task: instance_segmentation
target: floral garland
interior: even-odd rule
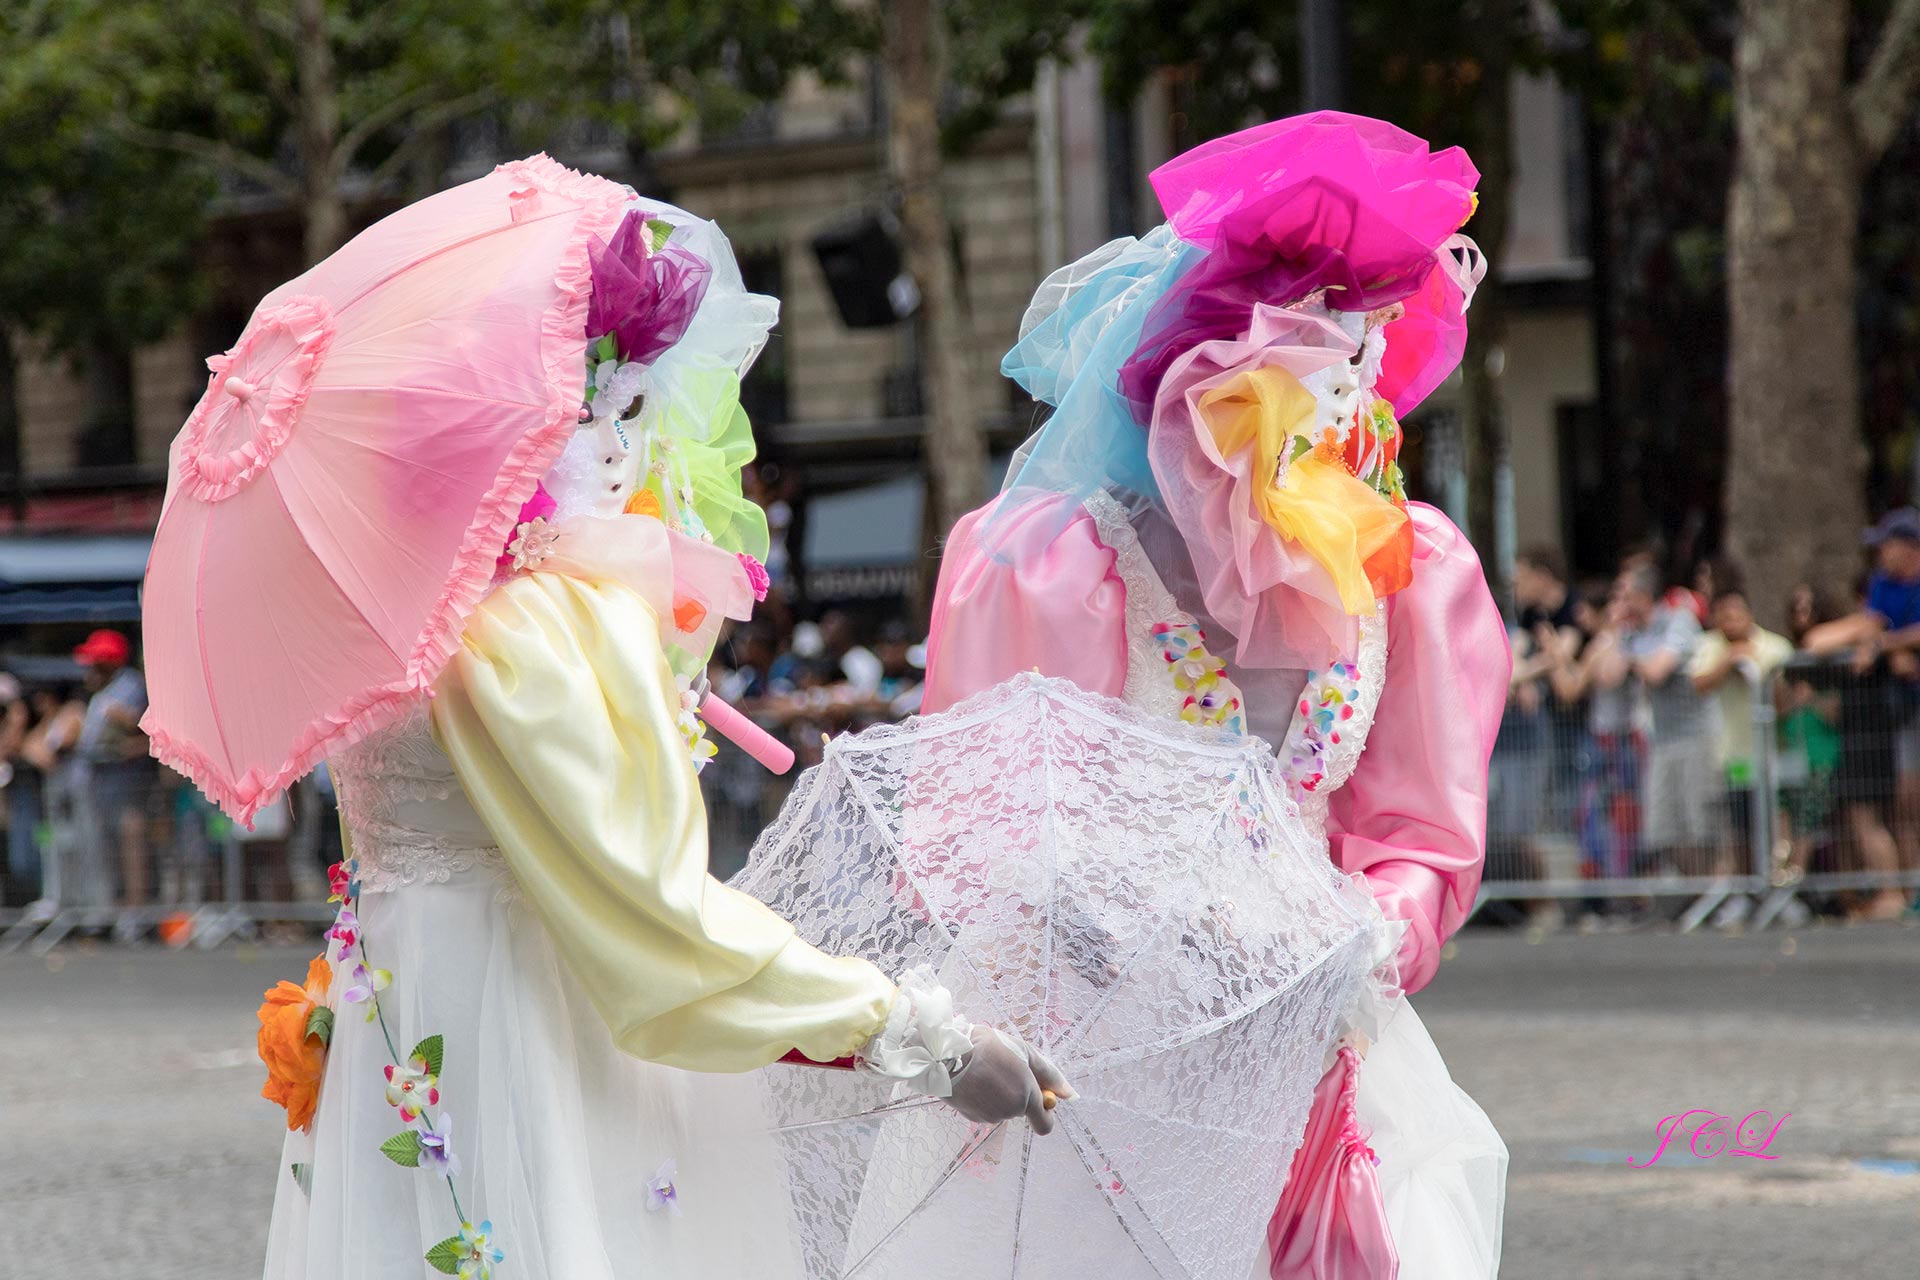
[[[460,1164],[452,1146],[452,1116],[439,1103],[444,1041],[438,1033],[423,1038],[403,1060],[381,1009],[379,993],[390,986],[393,974],[370,964],[363,930],[354,908],[360,894],[356,860],[349,859],[330,868],[331,902],[339,905],[335,920],[326,933],[328,951],[311,962],[304,988],[284,981],[268,994],[260,1012],[259,1048],[270,1074],[262,1095],[287,1107],[289,1129],[310,1129],[336,1015],[327,1002],[337,968],[347,966],[342,1001],[366,1005],[365,1022],[379,1024],[390,1061],[384,1068],[386,1101],[398,1111],[403,1128],[378,1148],[394,1164],[439,1175],[446,1183],[459,1231],[431,1246],[424,1260],[437,1271],[466,1280],[488,1280],[506,1255],[492,1240],[491,1220],[473,1223],[463,1210],[454,1179]],[[296,1164],[291,1172],[303,1190],[310,1190],[311,1169]]]
[[[1160,649],[1175,688],[1184,697],[1178,715],[1187,723],[1245,733],[1243,702],[1239,688],[1226,674],[1226,662],[1206,649],[1206,635],[1195,623],[1189,622],[1159,622],[1152,627],[1152,637]]]
[[[1298,702],[1299,719],[1290,738],[1286,773],[1297,788],[1307,792],[1316,790],[1325,777],[1325,757],[1330,747],[1341,742],[1341,726],[1354,715],[1360,684],[1360,669],[1355,661],[1338,661],[1324,671],[1310,674]]]

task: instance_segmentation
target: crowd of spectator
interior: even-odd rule
[[[920,709],[925,648],[906,621],[886,615],[863,622],[847,610],[829,609],[817,621],[795,623],[777,590],[758,619],[734,629],[716,651],[710,675],[715,691],[795,750],[797,772],[819,761],[824,737],[901,719]],[[779,808],[794,778],[774,778],[743,754],[722,742],[721,752],[701,775],[709,809],[714,873],[724,877],[741,865],[753,838]]]
[[[1682,585],[1668,581],[1651,555],[1627,556],[1611,580],[1572,584],[1557,551],[1533,548],[1515,559],[1514,676],[1491,770],[1488,880],[1528,881],[1577,875],[1595,884],[1578,913],[1585,927],[1609,927],[1646,910],[1646,898],[1606,893],[1603,881],[1729,876],[1761,866],[1781,884],[1818,870],[1891,872],[1920,870],[1920,512],[1901,508],[1866,532],[1877,563],[1846,608],[1809,583],[1786,601],[1787,635],[1759,626],[1735,565],[1710,561]],[[134,938],[165,922],[151,904],[197,903],[228,895],[271,904],[323,894],[324,863],[337,856],[333,796],[324,769],[245,832],[230,828],[191,784],[152,762],[139,723],[147,695],[125,634],[101,629],[73,652],[78,679],[0,677],[0,800],[6,835],[0,906],[81,912],[84,927]],[[790,603],[794,582],[785,572],[755,619],[729,630],[709,671],[716,692],[794,748],[801,769],[818,762],[825,737],[912,715],[920,703],[925,643],[895,611],[832,608],[801,621]],[[703,773],[716,875],[731,874],[792,787],[726,744]],[[1817,904],[1864,918],[1890,918],[1910,909],[1907,889],[1885,885]],[[1736,924],[1751,904],[1732,898],[1719,921]]]
[[[72,912],[79,930],[129,940],[167,929],[168,911],[234,896],[269,905],[324,896],[324,863],[338,857],[334,799],[325,768],[243,830],[230,826],[190,783],[152,760],[138,722],[146,707],[146,689],[125,634],[100,629],[74,651],[76,678],[24,680],[0,671],[0,819],[5,831],[0,903],[45,919]],[[923,648],[906,623],[891,615],[865,619],[831,608],[812,621],[797,621],[777,589],[760,618],[731,630],[716,652],[711,677],[718,693],[795,748],[801,768],[819,760],[822,737],[904,717],[918,709]],[[701,776],[711,812],[716,874],[731,874],[790,786],[725,744]],[[239,843],[238,884],[226,884],[228,841]]]
[[[1815,585],[1801,585],[1784,604],[1790,634],[1779,635],[1757,624],[1738,567],[1720,559],[1699,565],[1689,582],[1673,583],[1650,554],[1628,555],[1610,580],[1572,586],[1558,553],[1547,547],[1524,552],[1515,563],[1514,675],[1493,762],[1488,878],[1525,881],[1571,874],[1593,881],[1729,876],[1758,868],[1787,884],[1813,870],[1911,872],[1920,866],[1920,514],[1903,507],[1865,533],[1876,562],[1850,609],[1831,604]],[[1910,909],[1907,889],[1885,886],[1834,898],[1828,906],[1857,918],[1890,919]],[[1581,925],[1600,928],[1648,910],[1645,897],[1607,897],[1597,891],[1581,907]],[[1735,896],[1720,910],[1718,924],[1737,925],[1753,904]],[[1558,909],[1542,903],[1534,918],[1553,920]]]
[[[72,672],[26,679],[0,671],[0,822],[5,828],[5,859],[0,865],[0,903],[44,922],[64,914],[82,934],[109,933],[122,942],[167,929],[170,910],[234,896],[261,902],[292,902],[325,884],[317,846],[329,843],[330,795],[323,773],[299,788],[309,855],[299,858],[292,802],[284,799],[261,814],[249,831],[232,828],[190,782],[153,761],[139,722],[147,707],[146,686],[125,633],[102,628],[74,649]],[[228,836],[242,845],[238,884],[226,885],[223,854]]]

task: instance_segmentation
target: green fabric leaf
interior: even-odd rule
[[[418,1168],[421,1149],[418,1134],[412,1130],[405,1130],[389,1139],[381,1145],[380,1151],[396,1164],[409,1168]]]
[[[672,224],[660,219],[649,219],[645,225],[651,236],[651,250],[657,252],[665,246],[673,231]]]
[[[415,1046],[410,1057],[426,1061],[428,1072],[436,1077],[441,1074],[443,1047],[443,1036],[436,1034],[425,1038]]]
[[[464,1255],[461,1238],[457,1235],[443,1240],[434,1245],[425,1256],[426,1262],[436,1270],[449,1275],[457,1274],[459,1261]]]
[[[596,362],[602,362],[616,359],[617,355],[615,339],[612,334],[601,335],[594,346],[593,351]]]
[[[334,1012],[325,1006],[316,1006],[310,1014],[306,1028],[306,1034],[308,1038],[318,1037],[323,1045],[329,1045],[334,1028]]]

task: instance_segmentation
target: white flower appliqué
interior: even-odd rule
[[[543,516],[520,525],[508,548],[514,571],[520,572],[538,568],[552,555],[558,532]]]

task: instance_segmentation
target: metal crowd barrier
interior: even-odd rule
[[[323,822],[332,821],[331,808],[317,804],[311,788],[303,788],[286,849],[293,900],[267,901],[246,896],[250,841],[217,814],[208,824],[207,847],[198,853],[186,846],[173,822],[163,824],[169,839],[157,846],[149,839],[150,868],[179,886],[166,900],[131,906],[78,900],[89,895],[73,884],[83,859],[105,860],[116,885],[119,877],[117,848],[84,850],[83,841],[112,841],[88,815],[85,796],[69,796],[50,786],[41,848],[41,896],[29,906],[0,913],[0,955],[22,949],[43,957],[79,930],[133,929],[144,936],[169,920],[184,920],[183,943],[210,949],[234,938],[254,937],[263,922],[325,924],[335,912],[324,900],[324,872],[317,861]]]
[[[1920,888],[1920,672],[1854,671],[1848,661],[1799,655],[1763,680],[1751,701],[1752,769],[1729,777],[1720,755],[1717,728],[1707,724],[1687,742],[1659,741],[1643,713],[1615,732],[1599,733],[1583,708],[1509,706],[1490,767],[1487,859],[1479,903],[1553,903],[1602,918],[1638,913],[1656,900],[1687,900],[1674,919],[1685,930],[1715,918],[1756,928],[1796,920],[1824,898]],[[174,901],[132,909],[77,905],[67,880],[85,824],[69,811],[58,815],[43,853],[45,893],[35,907],[0,915],[0,953],[24,947],[43,955],[77,930],[111,927],[128,918],[144,932],[166,918],[187,915],[192,944],[211,947],[270,921],[325,923],[333,914],[314,878],[323,875],[317,842],[333,811],[305,789],[286,857],[296,869],[294,901],[263,901],[246,896],[247,844],[228,827],[213,840],[219,863],[217,896],[202,881]],[[724,877],[736,869],[788,788],[725,744],[700,780],[708,805],[714,872]]]
[[[1751,697],[1751,768],[1730,776],[1721,753],[1716,704],[1698,733],[1661,743],[1644,709],[1620,732],[1596,733],[1586,707],[1509,707],[1490,768],[1488,859],[1479,902],[1571,903],[1603,919],[1623,904],[1678,898],[1691,900],[1675,919],[1683,930],[1716,918],[1758,929],[1804,912],[1810,899],[1920,887],[1920,669],[1908,676],[1881,665],[1861,674],[1848,659],[1802,655],[1766,676]]]

